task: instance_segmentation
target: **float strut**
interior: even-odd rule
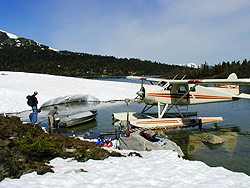
[[[202,129],[202,119],[199,119],[198,125],[200,130]]]
[[[129,107],[130,99],[125,99],[125,101],[127,105],[127,126],[126,137],[129,137],[130,136],[130,132],[129,121]]]

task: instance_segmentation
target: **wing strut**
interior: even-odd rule
[[[158,103],[158,118],[161,119],[163,117],[167,110],[168,106],[168,104],[165,104],[162,112],[161,111],[161,105],[159,101]]]
[[[179,112],[179,109],[177,107],[178,103],[192,91],[197,85],[197,83],[189,89],[177,102],[170,107],[167,111],[168,112],[175,106],[178,110]],[[184,116],[180,113],[180,114],[182,117]]]
[[[147,104],[146,104],[141,113],[143,113],[147,111],[153,107],[153,105],[150,105],[149,108]]]

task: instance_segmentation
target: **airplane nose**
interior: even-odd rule
[[[145,88],[143,86],[142,88],[139,92],[138,90],[137,94],[140,98],[141,96],[142,101],[145,97]]]

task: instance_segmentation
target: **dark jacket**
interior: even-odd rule
[[[32,98],[32,107],[35,106],[37,107],[38,101],[35,95],[33,93]]]

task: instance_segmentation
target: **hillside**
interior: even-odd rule
[[[58,51],[34,41],[16,36],[17,35],[10,34],[0,30],[0,70],[19,71],[41,73],[70,76],[95,76],[106,75],[113,76],[130,75],[134,74],[139,75],[161,75],[165,74],[173,76],[178,72],[188,69],[184,67],[164,64],[147,61],[142,61],[138,59],[117,58],[110,56],[91,55],[84,53],[77,53],[66,51]]]
[[[96,77],[104,75],[111,76],[143,75],[159,75],[168,78],[172,78],[177,74],[179,79],[186,75],[186,78],[226,78],[230,73],[235,72],[240,78],[249,77],[250,67],[250,60],[245,59],[240,62],[239,60],[230,62],[229,61],[225,61],[213,66],[209,66],[206,62],[198,69],[174,65],[163,64],[158,62],[144,61],[133,58],[118,58],[111,56],[92,55],[85,53],[76,53],[68,51],[60,51],[56,50],[32,40],[26,39],[0,30],[0,70],[5,71],[9,71],[41,73],[47,74],[80,77]]]

